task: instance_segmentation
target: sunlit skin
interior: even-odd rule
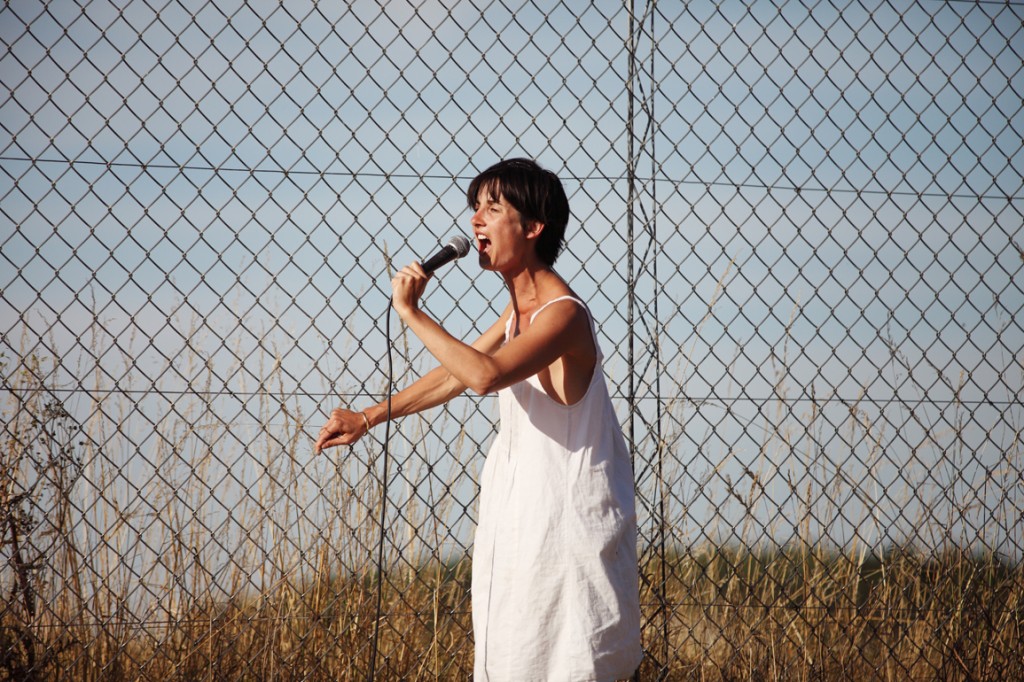
[[[512,298],[499,319],[472,344],[466,344],[452,336],[417,306],[430,279],[417,262],[404,267],[392,280],[393,306],[401,319],[441,364],[392,398],[392,419],[409,415],[444,403],[468,389],[480,394],[495,392],[536,374],[547,395],[560,404],[573,404],[584,396],[596,364],[596,352],[586,311],[572,300],[553,303],[530,324],[530,315],[542,305],[560,296],[575,296],[566,283],[536,255],[536,241],[545,227],[541,222],[524,224],[518,211],[491,187],[483,187],[478,195],[471,221],[481,268],[501,274]],[[387,419],[387,405],[384,401],[359,413],[341,407],[332,411],[315,444],[315,450],[354,443],[372,427]],[[505,325],[512,318],[512,339],[504,344]]]

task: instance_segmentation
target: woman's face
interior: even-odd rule
[[[484,269],[500,271],[508,267],[519,263],[530,246],[524,234],[520,213],[492,186],[480,188],[471,222],[476,240],[480,266]]]

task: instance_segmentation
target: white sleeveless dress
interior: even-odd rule
[[[633,475],[628,450],[611,403],[602,368],[602,357],[591,317],[590,322],[597,358],[589,386],[582,400],[567,407],[549,397],[535,376],[499,392],[500,428],[482,469],[479,514],[472,561],[472,611],[475,641],[475,679],[481,682],[610,681],[630,677],[642,659]],[[576,298],[562,297],[540,307],[530,321],[556,300],[570,299],[587,309]]]

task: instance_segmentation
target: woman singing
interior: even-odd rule
[[[501,426],[482,468],[480,506],[472,559],[472,602],[475,645],[475,679],[483,681],[582,680],[611,681],[630,677],[642,660],[633,479],[629,454],[606,387],[594,323],[586,306],[552,268],[562,248],[569,215],[568,200],[558,177],[529,160],[512,158],[488,168],[470,183],[466,197],[474,212],[471,221],[481,267],[501,274],[511,298],[498,320],[471,345],[456,339],[417,306],[430,278],[416,262],[402,269],[392,281],[394,309],[440,365],[392,397],[392,417],[399,417],[437,406],[469,389],[479,394],[498,393]],[[388,416],[384,401],[357,413],[343,408],[333,410],[316,443],[316,449],[351,444]]]

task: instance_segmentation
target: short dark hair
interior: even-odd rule
[[[570,214],[568,200],[560,180],[553,172],[544,169],[535,162],[524,158],[514,158],[498,162],[482,172],[470,184],[467,191],[468,205],[475,209],[481,189],[488,191],[495,198],[502,197],[520,213],[524,229],[531,222],[543,223],[544,227],[537,241],[536,252],[541,261],[551,267],[565,245],[565,232]]]

